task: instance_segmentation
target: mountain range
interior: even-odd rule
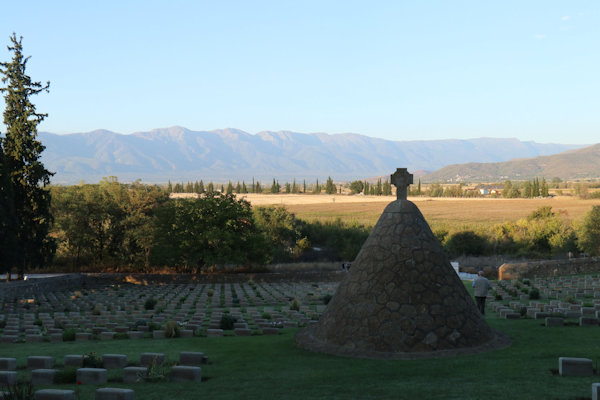
[[[542,177],[551,178],[556,177],[566,180],[575,180],[596,179],[600,177],[600,143],[591,146],[554,155],[523,159],[511,160],[506,162],[490,163],[469,163],[447,166],[423,177],[423,181],[430,182],[496,182],[506,180],[529,180],[536,177]]]
[[[392,141],[355,134],[300,133],[285,131],[264,131],[253,135],[237,129],[223,129],[208,131],[194,131],[177,126],[125,135],[105,130],[60,135],[41,131],[38,136],[46,148],[41,157],[47,169],[56,173],[51,181],[56,184],[70,184],[82,181],[94,183],[107,176],[117,176],[122,183],[140,179],[145,183],[182,182],[199,180],[220,182],[257,179],[268,183],[274,178],[281,181],[325,179],[329,175],[335,180],[349,180],[388,175],[398,167],[406,167],[417,176],[454,164],[470,162],[495,163],[517,158],[526,158],[551,155],[583,147],[579,145],[559,144],[545,144],[514,139],[482,138],[464,140]]]

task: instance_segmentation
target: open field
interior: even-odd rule
[[[600,380],[598,376],[580,377],[562,377],[555,374],[558,364],[558,358],[563,356],[592,358],[597,364],[600,353],[600,346],[597,339],[600,328],[570,325],[552,328],[543,327],[543,321],[531,319],[506,320],[490,310],[485,320],[494,328],[501,330],[511,336],[511,347],[483,354],[423,360],[375,360],[346,358],[308,352],[295,346],[294,336],[298,329],[290,328],[281,329],[278,336],[266,336],[197,337],[166,339],[123,339],[75,342],[0,344],[0,357],[16,357],[19,374],[25,379],[30,373],[24,368],[27,356],[34,355],[53,356],[59,369],[65,354],[125,354],[130,362],[137,362],[142,352],[164,353],[170,361],[177,361],[180,351],[200,351],[209,357],[209,364],[202,366],[203,383],[150,382],[131,384],[120,383],[119,370],[110,370],[108,385],[84,385],[66,384],[50,386],[80,391],[79,400],[92,400],[97,387],[124,387],[133,389],[137,399],[152,400],[166,399],[183,400],[203,398],[218,399],[425,399],[589,399],[591,384]],[[115,289],[107,287],[106,292],[110,293]],[[470,285],[467,281],[465,285],[470,292]]]
[[[600,200],[582,200],[568,196],[559,196],[554,198],[534,199],[457,198],[441,198],[409,197],[419,208],[428,222],[433,226],[462,224],[469,225],[493,224],[516,220],[525,217],[533,211],[544,206],[551,206],[555,212],[560,212],[573,220],[580,218],[595,205],[600,205]],[[294,213],[298,218],[311,221],[317,220],[324,221],[340,218],[346,222],[355,221],[364,225],[374,225],[388,203],[395,200],[395,196],[382,197],[378,196],[312,195],[265,195],[249,194],[244,196],[254,205],[266,205],[285,206],[287,210]]]

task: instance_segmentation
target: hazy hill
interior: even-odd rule
[[[391,141],[354,134],[330,134],[321,133],[305,134],[285,131],[251,134],[235,129],[227,129],[208,131],[191,131],[181,126],[125,135],[103,130],[63,135],[40,133],[40,138],[46,146],[42,159],[48,169],[55,172],[53,183],[97,182],[103,177],[113,175],[125,182],[141,179],[145,182],[156,182],[198,180],[250,180],[254,177],[268,184],[274,177],[280,180],[326,178],[330,176],[337,180],[349,180],[390,174],[398,167],[406,167],[411,171],[434,171],[447,165],[470,161],[477,162],[497,162],[515,158],[554,154],[582,146],[559,144],[544,144],[508,139],[483,138],[464,140]]]
[[[477,181],[482,182],[530,179],[536,177],[545,177],[549,179],[556,177],[564,179],[600,178],[600,143],[586,148],[567,151],[554,155],[523,159],[517,159],[504,162],[492,163],[471,163],[448,166],[425,176],[421,180],[428,182],[457,182],[464,181],[473,182]]]

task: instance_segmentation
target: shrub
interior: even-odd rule
[[[171,371],[171,367],[167,358],[160,364],[158,363],[156,358],[154,358],[151,364],[147,368],[147,373],[144,379],[149,382],[155,382],[166,381]]]
[[[270,320],[272,318],[271,314],[267,313],[268,312],[263,312],[261,316],[264,319]]]
[[[539,289],[535,288],[532,288],[529,292],[529,297],[531,300],[535,300],[540,298],[540,294]]]
[[[323,295],[322,301],[323,299],[323,304],[328,305],[328,304],[332,298],[332,295],[328,294],[324,296]]]
[[[84,355],[83,363],[83,367],[90,368],[102,368],[103,364],[102,359],[96,352],[91,352],[86,355]]]
[[[236,318],[228,314],[223,314],[220,321],[220,328],[224,330],[233,330],[234,326],[234,323],[238,321],[237,320]]]
[[[486,239],[472,231],[464,231],[462,232],[458,232],[453,234],[446,240],[445,247],[449,254],[452,256],[468,255],[477,256],[486,254],[488,243]]]
[[[168,321],[165,325],[165,336],[168,338],[173,338],[178,337],[180,336],[180,332],[179,325],[174,321]]]
[[[207,291],[207,295],[208,297],[212,297],[214,294],[214,290],[212,289],[208,289]]]
[[[297,299],[293,299],[290,305],[290,309],[292,310],[299,311],[299,303]]]
[[[71,384],[75,383],[77,379],[76,375],[77,375],[77,367],[65,367],[65,368],[56,372],[54,380],[54,383],[59,384]]]
[[[151,310],[154,309],[154,308],[157,303],[157,300],[153,297],[151,297],[147,299],[144,304],[144,308],[147,310]]]
[[[34,390],[33,385],[29,382],[20,382],[14,385],[9,385],[6,387],[6,391],[3,395],[2,399],[13,400],[34,400]]]
[[[75,341],[76,334],[76,330],[74,329],[65,329],[67,330],[63,330],[62,336],[62,340],[65,341]]]
[[[114,335],[113,339],[129,339],[129,337],[127,333],[125,332],[118,332]]]

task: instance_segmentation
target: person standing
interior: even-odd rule
[[[473,281],[474,294],[477,306],[482,315],[485,315],[485,306],[486,298],[490,285],[489,280],[483,276],[483,271],[479,271],[477,277]]]

